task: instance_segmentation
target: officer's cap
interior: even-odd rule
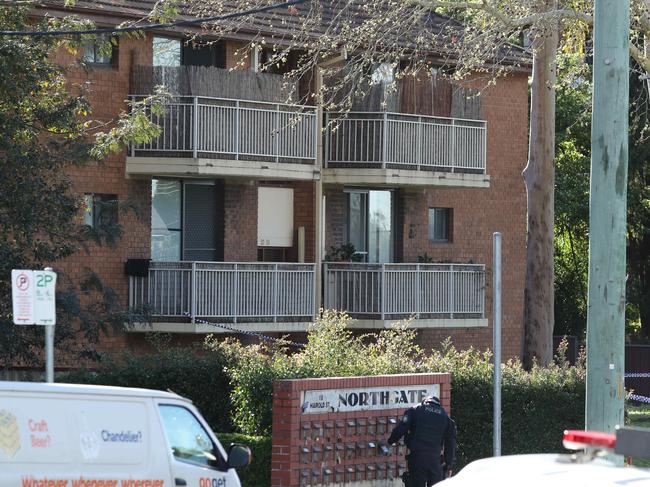
[[[424,402],[427,403],[434,403],[440,405],[440,399],[434,395],[429,395],[425,400]]]

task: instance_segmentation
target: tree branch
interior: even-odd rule
[[[447,0],[410,0],[415,4],[432,10],[438,8],[450,8],[465,9],[483,11],[496,19],[508,28],[522,28],[529,27],[537,23],[554,19],[559,20],[570,19],[582,21],[588,23],[589,25],[593,24],[593,16],[570,9],[556,9],[529,15],[519,18],[512,18],[507,16],[497,8],[490,4],[488,0],[481,0],[480,2],[464,1],[459,2]]]

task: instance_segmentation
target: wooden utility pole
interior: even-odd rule
[[[586,428],[590,430],[612,432],[617,425],[623,425],[624,411],[624,340],[625,318],[626,252],[626,215],[628,148],[629,64],[629,0],[595,0],[593,81],[592,150],[590,187],[588,307],[587,322],[587,361]]]

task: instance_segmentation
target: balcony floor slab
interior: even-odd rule
[[[136,333],[153,332],[199,334],[227,334],[232,333],[228,329],[198,323],[180,322],[157,322],[153,323],[137,323],[130,325],[127,331]],[[243,331],[266,333],[276,332],[285,333],[306,332],[312,322],[259,322],[257,323],[234,323],[225,325]],[[488,326],[488,318],[468,318],[452,319],[446,318],[444,319],[417,319],[413,321],[412,328],[419,329],[464,328],[479,328]],[[367,320],[353,320],[351,328],[356,329],[390,329],[399,319],[375,320]]]
[[[455,187],[489,188],[490,184],[490,176],[486,174],[479,174],[452,172],[410,170],[389,168],[384,169],[380,168],[324,168],[323,173],[323,183],[335,185],[359,185],[381,187],[424,186]]]
[[[234,178],[272,180],[292,180],[311,181],[319,178],[320,174],[315,165],[310,164],[254,161],[244,160],[233,160],[184,157],[134,157],[128,156],[126,162],[126,174],[131,177],[154,176],[222,178]]]
[[[488,318],[437,318],[435,319],[417,319],[413,320],[411,327],[415,329],[430,329],[453,328],[479,328],[488,326]],[[400,320],[396,319],[387,319],[383,320],[379,319],[361,319],[353,321],[351,328],[366,329],[386,329],[391,327]]]

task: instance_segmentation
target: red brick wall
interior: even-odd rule
[[[429,189],[422,193],[406,193],[404,199],[404,261],[414,261],[424,250],[435,259],[465,263],[470,262],[486,264],[486,315],[489,319],[490,328],[476,329],[461,329],[423,330],[420,334],[421,343],[427,347],[438,348],[441,341],[449,336],[460,349],[472,346],[484,349],[492,347],[492,235],[496,230],[503,234],[502,265],[502,341],[504,358],[520,356],[523,330],[523,294],[525,271],[526,204],[525,186],[521,174],[527,160],[528,96],[526,75],[516,75],[498,81],[495,86],[486,89],[482,95],[482,113],[487,122],[487,173],[490,177],[490,187],[485,189]],[[428,207],[453,207],[453,242],[449,244],[428,243],[427,215]],[[413,239],[408,239],[408,227],[411,223],[416,227]]]
[[[125,173],[125,151],[111,156],[101,163],[91,163],[82,167],[70,167],[68,173],[73,183],[74,190],[80,193],[101,193],[117,195],[121,207],[134,206],[137,210],[120,211],[118,219],[124,230],[124,235],[114,248],[90,243],[88,252],[83,250],[65,261],[57,262],[53,265],[68,274],[74,283],[79,283],[87,268],[99,274],[106,284],[115,290],[124,305],[128,302],[128,282],[123,270],[124,261],[129,258],[149,258],[150,251],[150,182],[146,180],[127,179]],[[125,101],[129,92],[130,71],[133,64],[151,64],[151,48],[149,39],[120,38],[116,62],[110,66],[98,66],[93,69],[72,68],[68,73],[69,90],[72,94],[85,93],[93,108],[93,120],[110,121],[127,108]],[[122,348],[125,341],[124,333],[109,333],[102,337],[99,349]],[[64,65],[70,65],[75,59],[62,49],[53,59]],[[57,365],[65,365],[63,355],[57,357]]]
[[[257,182],[225,181],[224,253],[224,260],[228,262],[247,261],[257,261],[257,217],[258,199]]]
[[[346,195],[343,191],[343,187],[325,187],[322,193],[326,196],[325,221],[325,251],[328,252],[331,247],[337,247],[346,243]]]
[[[291,487],[300,485],[301,472],[308,471],[310,478],[309,485],[321,484],[322,472],[327,468],[332,471],[330,480],[336,483],[336,474],[345,477],[348,468],[353,468],[356,481],[356,466],[362,467],[362,480],[372,480],[377,478],[378,466],[391,468],[396,479],[399,471],[404,469],[404,446],[393,447],[391,456],[380,456],[377,451],[367,447],[367,443],[387,439],[393,427],[387,420],[391,418],[396,422],[404,412],[404,408],[338,413],[302,414],[302,391],[313,390],[340,389],[440,384],[440,398],[443,406],[449,413],[451,397],[451,376],[447,374],[411,374],[368,377],[332,378],[275,381],[273,389],[273,414],[271,487]],[[364,450],[356,449],[353,458],[347,458],[345,447],[350,444],[366,444]],[[343,445],[344,449],[337,460],[336,445]],[[381,425],[380,421],[385,421],[386,431],[382,433],[377,430]],[[368,423],[375,423],[375,433],[368,432]],[[332,447],[328,459],[322,458],[328,447]],[[313,476],[313,470],[321,473],[317,480]],[[352,433],[348,429],[348,421],[353,422]],[[313,460],[314,451],[319,458]],[[365,450],[363,457],[358,453]]]
[[[314,252],[315,242],[315,203],[314,182],[296,182],[291,184],[294,190],[294,227],[295,231],[294,246],[290,251],[288,255],[288,260],[298,262],[298,245],[297,232],[299,227],[305,227],[305,262],[309,263],[313,263],[315,258]]]
[[[525,263],[526,208],[525,188],[521,174],[527,159],[527,75],[517,75],[497,81],[496,85],[485,90],[481,97],[483,117],[487,120],[487,173],[490,177],[490,188],[401,188],[395,193],[397,206],[395,256],[396,262],[416,262],[419,255],[426,253],[438,262],[445,262],[485,264],[487,273],[486,316],[491,318],[492,232],[500,231],[503,235],[503,355],[508,358],[520,355],[523,317],[523,294]],[[489,328],[460,328],[424,329],[419,332],[419,343],[428,348],[439,348],[442,340],[450,336],[458,348],[473,346],[483,349],[492,347],[491,319]],[[345,244],[345,195],[342,187],[326,187],[326,248]],[[428,209],[434,207],[453,208],[452,242],[448,243],[436,243],[428,241]]]

